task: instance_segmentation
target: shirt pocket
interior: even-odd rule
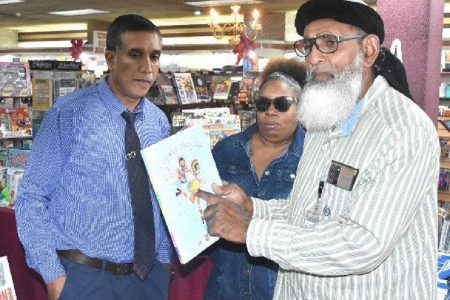
[[[332,219],[339,219],[347,216],[350,208],[353,197],[352,191],[349,191],[328,183],[325,183],[322,193],[320,200],[319,198],[315,210],[315,215],[321,216],[321,219],[325,220]]]

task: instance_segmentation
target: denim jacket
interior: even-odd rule
[[[264,199],[286,199],[291,191],[296,175],[296,171],[303,148],[305,132],[302,127],[298,126],[294,139],[287,152],[271,162],[259,180],[249,156],[250,141],[257,128],[257,124],[253,124],[244,132],[228,137],[217,143],[213,150],[213,154],[221,179],[228,182],[238,184],[248,195]],[[245,244],[235,244],[220,240],[211,249],[210,255],[215,265],[211,273],[205,294],[205,299],[229,300],[250,299],[272,299],[276,280],[278,267],[275,263],[264,258],[255,258],[250,256],[246,250]]]

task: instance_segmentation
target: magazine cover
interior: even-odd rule
[[[8,261],[7,256],[2,256],[4,257],[0,257],[0,299],[11,300],[17,300],[17,297],[15,291],[10,267]]]
[[[52,106],[53,92],[53,88],[52,79],[32,79],[32,110],[48,110]]]
[[[192,78],[191,73],[174,73],[173,75],[180,101],[181,104],[197,103],[198,101],[194,85]]]
[[[203,213],[207,206],[205,201],[195,196],[195,192],[200,188],[206,191],[212,192],[211,187],[212,183],[222,184],[210,149],[209,137],[203,132],[202,126],[192,126],[142,150],[141,153],[169,231],[172,240],[181,263],[186,263],[216,241],[218,237],[213,237],[208,234],[206,223],[203,217]]]
[[[201,125],[205,133],[209,136],[211,148],[213,148],[217,142],[228,136],[241,132],[241,126],[239,116],[230,114],[226,116],[218,117],[211,116],[207,116],[203,118],[196,118],[186,119],[186,126]]]

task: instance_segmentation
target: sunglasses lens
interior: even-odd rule
[[[295,101],[295,97],[283,96],[276,98],[272,100],[268,98],[264,97],[262,97],[258,98],[255,102],[256,109],[260,112],[264,112],[268,110],[271,104],[273,104],[275,109],[279,111],[280,112],[287,112],[289,109],[293,101],[294,102]]]
[[[257,98],[255,102],[255,106],[258,112],[263,112],[267,111],[269,107],[271,102],[268,98],[262,97],[258,98]]]

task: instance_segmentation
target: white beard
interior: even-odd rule
[[[333,70],[334,77],[324,81],[317,81],[313,79],[311,74],[312,70],[308,70],[307,83],[300,99],[297,112],[299,121],[307,130],[316,131],[322,131],[327,130],[339,125],[351,115],[357,102],[362,88],[363,72],[363,55],[361,52],[350,67],[340,70]]]

